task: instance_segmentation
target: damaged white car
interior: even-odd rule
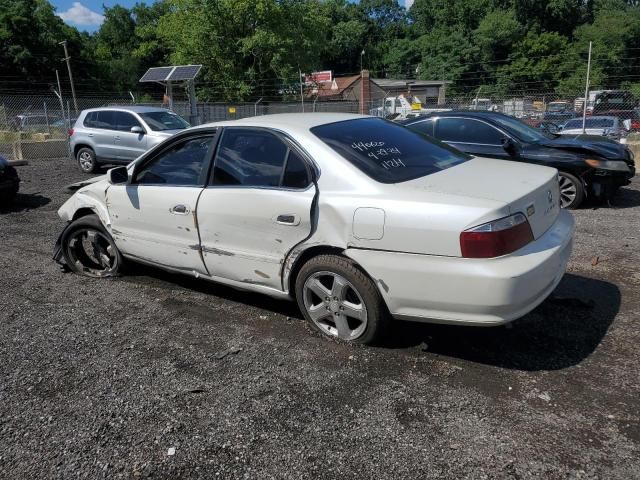
[[[283,114],[199,126],[177,134],[128,165],[109,170],[106,176],[79,189],[58,211],[67,224],[58,241],[55,258],[75,272],[94,277],[112,276],[129,260],[277,297],[295,298],[305,317],[322,333],[349,342],[370,343],[379,340],[393,319],[495,326],[521,317],[542,302],[561,281],[571,251],[574,223],[571,213],[560,209],[557,171],[546,167],[473,157],[383,119],[347,114]]]

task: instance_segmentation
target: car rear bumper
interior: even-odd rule
[[[548,231],[535,241],[511,255],[493,259],[469,259],[369,250],[349,249],[345,252],[363,267],[375,281],[393,317],[398,319],[436,323],[468,324],[489,326],[503,324],[521,317],[536,307],[553,291],[564,275],[571,252],[575,224],[571,214],[563,210],[556,221]]]

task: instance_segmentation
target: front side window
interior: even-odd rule
[[[426,120],[422,121],[413,124],[407,125],[407,127],[419,133],[425,134],[433,137],[434,133],[433,129],[434,127],[434,120]]]
[[[504,135],[495,128],[488,125],[483,122],[471,119],[453,118],[448,118],[439,118],[436,124],[436,136],[439,140],[463,143],[487,144],[494,145],[501,145]]]
[[[543,132],[535,129],[521,121],[512,117],[500,114],[496,114],[491,117],[491,120],[519,139],[527,142],[536,143],[545,141],[549,138],[555,138],[555,136],[551,134],[545,136]]]
[[[159,111],[155,112],[144,112],[139,114],[151,129],[155,131],[178,130],[189,128],[190,124],[177,114],[167,111]]]
[[[459,164],[471,158],[471,157],[440,142],[426,137],[400,125],[382,119],[364,118],[326,124],[312,128],[311,132],[347,160],[376,181],[383,183],[397,183],[414,179],[438,172]]]
[[[141,127],[141,125],[137,119],[129,112],[119,112],[114,112],[113,111],[117,127],[117,130],[125,132],[130,132],[132,127]]]
[[[213,145],[214,136],[202,136],[181,141],[162,152],[137,172],[133,183],[141,185],[167,185],[190,186],[200,186],[204,184],[203,175],[209,152]]]
[[[213,185],[265,187],[279,187],[285,162],[289,150],[286,144],[275,135],[269,132],[258,130],[242,128],[229,128],[224,130],[215,161]]]

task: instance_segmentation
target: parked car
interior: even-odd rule
[[[0,206],[5,205],[13,201],[19,190],[20,179],[14,167],[9,164],[8,160],[0,156]]]
[[[131,106],[89,109],[82,111],[74,125],[69,131],[70,145],[70,152],[84,173],[94,173],[100,164],[125,164],[134,160],[149,149],[178,132],[190,127],[187,121],[175,113],[159,108]]]
[[[398,122],[414,130],[435,137],[462,151],[472,155],[544,165],[558,169],[561,192],[561,207],[566,208],[577,208],[587,196],[609,200],[620,186],[627,185],[635,174],[634,156],[630,150],[617,142],[603,137],[582,135],[570,138],[537,130],[514,118],[499,113],[459,111],[434,115],[415,120]]]
[[[47,129],[51,128],[53,124],[61,120],[59,116],[48,114],[31,113],[27,114],[23,114],[17,115],[8,122],[11,129],[16,131],[37,132],[47,132]]]
[[[54,258],[78,273],[99,278],[117,274],[127,259],[281,298],[295,297],[305,317],[323,334],[351,342],[371,343],[383,335],[390,318],[475,325],[499,325],[522,316],[544,300],[561,280],[571,251],[574,221],[570,213],[560,210],[557,171],[546,167],[472,157],[385,119],[349,114],[314,113],[272,115],[206,125],[184,131],[160,144],[129,165],[114,168],[77,191],[57,212],[67,224],[59,238]]]
[[[563,101],[556,101],[548,103],[546,110],[543,115],[543,119],[549,121],[559,122],[565,120],[575,117],[576,113],[573,105],[571,102]]]
[[[624,127],[622,122],[616,117],[610,116],[589,116],[584,119],[585,127],[585,133],[589,135],[597,135],[606,137],[614,140],[619,141],[627,136],[628,132]],[[583,118],[575,118],[566,122],[562,129],[556,133],[563,135],[570,135],[574,136],[583,134]]]
[[[617,116],[616,113],[633,112],[638,106],[638,102],[635,97],[631,92],[622,90],[615,90],[611,91],[604,91],[596,95],[592,113],[594,115],[605,115],[609,116],[613,115]]]

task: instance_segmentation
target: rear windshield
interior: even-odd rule
[[[614,126],[614,120],[607,118],[586,118],[585,128],[605,128]],[[569,121],[565,124],[564,129],[571,129],[582,128],[583,119],[575,119]]]
[[[379,118],[364,118],[327,124],[312,128],[311,132],[363,172],[380,183],[399,183],[432,174],[459,164],[471,158],[471,157],[431,138],[422,135],[397,124]]]
[[[177,114],[166,111],[159,111],[157,112],[147,112],[139,114],[153,131],[178,130],[189,128],[190,124]]]

